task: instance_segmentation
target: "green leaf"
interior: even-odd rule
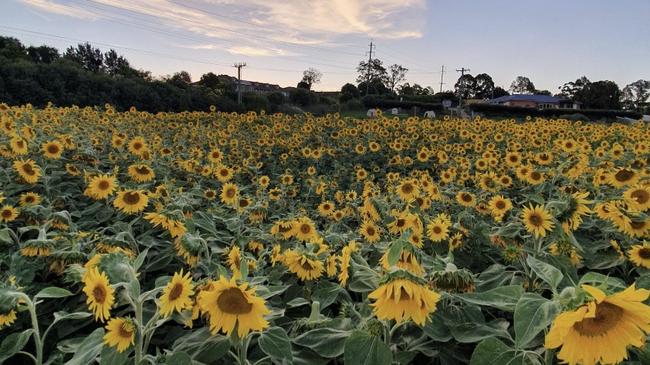
[[[535,258],[531,255],[529,255],[526,261],[529,266],[535,273],[538,277],[550,285],[551,289],[555,292],[558,287],[564,276],[560,270],[553,266],[547,263],[542,261]]]
[[[92,364],[100,353],[103,346],[104,328],[98,328],[85,338],[77,348],[72,358],[64,364],[67,365],[85,365]]]
[[[176,352],[171,355],[167,356],[166,357],[165,364],[172,365],[192,365],[192,359],[187,353],[183,352]]]
[[[599,273],[593,272],[588,272],[580,278],[579,284],[586,284],[594,286],[599,286],[604,285],[609,288],[614,289],[622,290],[628,287],[621,279],[614,277],[607,276]]]
[[[342,288],[339,284],[328,281],[320,281],[316,286],[313,293],[313,300],[319,301],[321,310],[322,310],[334,303],[337,299],[339,293],[344,292]]]
[[[92,316],[92,313],[84,312],[78,312],[68,313],[64,311],[54,312],[54,321],[53,323],[63,320],[73,319],[82,319],[87,318]]]
[[[34,300],[42,298],[60,298],[67,297],[72,295],[74,294],[66,289],[65,289],[57,287],[49,287],[42,289],[39,293],[35,295]]]
[[[462,294],[458,296],[458,297],[467,302],[478,305],[495,307],[502,310],[511,312],[514,311],[516,304],[524,291],[520,285],[510,285],[499,287],[483,292]]]
[[[271,327],[260,335],[258,342],[261,349],[272,358],[278,360],[285,360],[292,361],[292,351],[291,342],[285,330],[280,327]]]
[[[317,353],[317,354],[326,358],[335,358],[343,354],[345,341],[350,335],[350,331],[339,330],[330,328],[318,328],[304,333],[293,340],[295,344],[306,347]]]
[[[116,348],[107,346],[104,346],[101,352],[99,365],[126,365],[129,359],[129,356],[132,351],[129,349],[123,352],[118,352]]]
[[[304,298],[302,297],[297,297],[287,302],[286,303],[287,308],[293,308],[298,307],[309,304],[310,302]]]
[[[388,252],[388,262],[390,266],[394,266],[398,261],[404,246],[403,242],[400,238],[400,240],[394,241],[391,245]]]
[[[518,349],[523,349],[542,331],[549,325],[561,309],[559,303],[547,299],[535,293],[525,293],[520,299],[515,309],[514,315],[515,345]]]
[[[423,328],[424,333],[430,338],[438,342],[445,342],[449,341],[452,337],[449,328],[445,324],[441,315],[441,311],[436,310],[430,317],[430,321],[428,321]]]
[[[22,350],[29,340],[33,331],[31,328],[22,332],[18,332],[10,334],[4,339],[0,345],[0,365],[13,356],[17,353]]]
[[[495,338],[487,338],[477,345],[473,353],[470,361],[470,365],[495,365],[522,364],[526,364],[525,359],[522,355],[517,355],[514,349],[509,347],[501,341]]]
[[[393,355],[390,349],[379,337],[371,335],[362,331],[356,331],[345,341],[344,348],[344,364],[367,365],[391,365],[393,361]]]
[[[508,331],[509,322],[503,319],[496,319],[488,323],[483,324],[481,323],[464,323],[451,328],[451,333],[456,340],[460,343],[475,343],[490,337],[495,337],[510,338],[510,335]]]
[[[138,271],[144,262],[147,256],[148,252],[148,248],[147,248],[138,255],[133,264],[134,270],[137,271]]]
[[[200,362],[209,363],[215,359],[223,357],[228,351],[231,345],[228,337],[220,335],[212,335],[208,328],[204,327],[194,331],[188,331],[174,342],[173,349],[176,353],[182,351],[187,353],[195,360]]]

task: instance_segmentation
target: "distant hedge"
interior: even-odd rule
[[[591,119],[613,119],[616,117],[625,117],[635,119],[640,119],[643,115],[637,112],[618,110],[582,109],[542,109],[486,104],[473,104],[468,106],[473,112],[480,113],[488,117],[493,116],[524,117],[522,116],[541,117],[558,117],[570,114],[579,113]]]
[[[369,108],[400,108],[409,109],[415,107],[417,107],[423,110],[427,110],[442,111],[443,107],[441,103],[430,103],[415,101],[402,101],[389,99],[373,96],[365,96],[362,100],[364,107]]]

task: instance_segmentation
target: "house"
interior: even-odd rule
[[[288,93],[279,86],[280,85],[246,80],[241,80],[240,86],[242,92],[268,93],[277,92],[282,93],[286,97],[288,97]],[[233,77],[232,82],[236,85],[235,88],[237,88],[238,83],[237,79]]]
[[[487,101],[488,104],[500,105],[516,107],[534,108],[541,109],[580,109],[580,103],[570,100],[547,95],[519,94],[510,95],[504,96]]]

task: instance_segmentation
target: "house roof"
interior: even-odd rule
[[[513,94],[489,100],[489,103],[493,104],[497,104],[504,103],[510,101],[531,101],[536,103],[540,103],[556,104],[567,100],[559,98],[552,96],[544,95],[522,94]]]

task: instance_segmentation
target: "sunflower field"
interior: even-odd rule
[[[48,365],[193,364],[380,364],[650,364],[650,217],[650,127],[642,122],[626,125],[575,122],[561,119],[487,120],[395,118],[382,115],[369,119],[345,118],[333,113],[327,116],[207,112],[164,113],[120,112],[111,107],[34,109],[30,105],[11,107],[0,103],[0,363]]]

